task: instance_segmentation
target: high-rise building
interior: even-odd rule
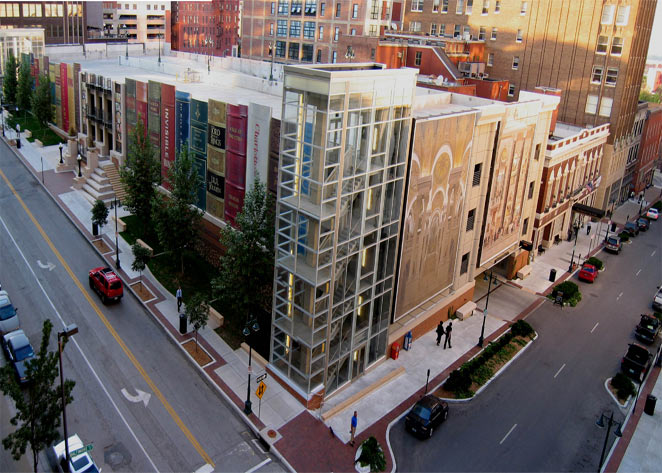
[[[509,96],[514,100],[521,90],[544,86],[563,90],[559,107],[559,120],[583,127],[590,127],[610,123],[610,135],[603,162],[602,181],[595,204],[603,208],[629,194],[622,189],[626,158],[632,145],[627,137],[632,134],[637,104],[656,5],[656,0],[578,0],[567,2],[552,0],[525,1],[513,0],[416,0],[407,4],[403,26],[408,31],[431,34],[444,31],[446,36],[474,38],[485,41],[488,56],[486,74],[510,81]]]
[[[400,4],[391,0],[384,1],[376,0],[365,1],[351,0],[322,1],[314,0],[251,0],[244,3],[242,18],[242,57],[256,59],[272,59],[279,62],[292,63],[332,63],[339,62],[339,55],[345,55],[347,51],[339,50],[337,43],[342,35],[371,35],[376,36],[382,34],[385,28],[391,28],[392,24],[399,21],[401,13]]]
[[[238,0],[214,0],[210,1],[184,1],[172,2],[172,50],[215,56],[237,56],[239,41],[240,8]]]
[[[170,43],[170,1],[132,1],[128,2],[114,1],[104,1],[103,10],[104,33],[109,37],[125,37],[130,42],[160,42]]]
[[[0,6],[0,24],[3,29],[14,28],[44,28],[44,40],[47,45],[54,44],[81,44],[87,40],[87,16],[88,2],[78,1],[32,2],[9,2],[1,1]]]

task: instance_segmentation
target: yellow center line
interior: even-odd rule
[[[73,272],[62,256],[12,185],[2,170],[0,168],[0,175],[6,183],[11,191],[17,199],[32,222],[80,291],[87,300],[92,308],[129,359],[141,375],[150,388],[161,402],[172,418],[196,450],[207,463],[214,467],[212,460],[183,422],[179,416],[154,383],[141,365],[88,293],[82,284]]]

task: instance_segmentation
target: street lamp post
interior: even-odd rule
[[[479,347],[483,348],[484,338],[484,332],[487,312],[488,308],[490,291],[491,291],[491,285],[493,276],[493,272],[491,268],[489,278],[485,309],[484,308],[483,315],[484,315],[482,324],[481,333],[478,344]]]
[[[58,333],[59,372],[60,376],[61,392],[62,412],[65,447],[65,453],[67,468],[71,460],[68,443],[68,438],[66,416],[66,404],[63,373],[62,360],[62,352],[64,348],[64,345],[69,337],[78,333],[78,328],[76,324],[71,324],[65,327],[64,331]]]
[[[245,403],[244,412],[246,415],[250,415],[252,412],[252,404],[250,400],[250,391],[251,377],[252,365],[251,367],[252,359],[252,346],[249,342],[249,354],[248,373],[247,396]],[[256,318],[250,316],[242,332],[245,337],[247,341],[250,334],[253,332],[257,333],[260,328]]]
[[[4,116],[3,95],[1,90],[0,92],[0,117],[2,129],[2,134],[4,138],[5,136],[5,131]],[[3,83],[4,78],[1,74],[0,77],[0,83]]]
[[[59,163],[62,164],[63,164],[63,144],[61,143],[60,142],[58,146],[60,155],[60,159]]]
[[[571,272],[573,271],[574,263],[574,257],[577,243],[579,228],[579,224],[576,220],[572,227],[575,233],[575,239],[574,243],[573,248],[570,265],[568,271]]]
[[[118,242],[118,230],[117,209],[120,204],[121,206],[121,201],[118,201],[117,197],[115,196],[112,204],[114,208],[115,214],[115,225],[116,229],[115,233],[116,247],[116,267],[121,270],[121,265],[119,257]]]
[[[615,430],[614,435],[618,437],[622,437],[621,427],[622,425],[620,422],[614,421],[614,415],[612,410],[608,418],[603,412],[600,417],[595,423],[602,429],[605,425],[605,418],[607,421],[607,428],[605,438],[601,455],[598,469],[598,473],[601,472],[609,437],[609,434],[613,426],[616,425],[617,427],[616,432]]]
[[[77,157],[78,167],[78,177],[82,177],[81,166],[82,158],[80,154],[79,153]]]
[[[160,43],[161,35],[160,33],[157,35],[158,39],[158,62],[160,65],[161,61],[161,48]]]
[[[271,61],[270,78],[269,77],[270,82],[273,82],[274,78],[273,77],[273,73],[275,54],[274,47],[273,43],[270,43],[269,48],[269,53],[271,57]]]
[[[20,124],[17,123],[16,126],[17,138],[16,147],[19,148],[21,147],[20,136]]]

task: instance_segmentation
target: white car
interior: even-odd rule
[[[71,457],[70,468],[67,470],[71,473],[98,473],[101,471],[94,462],[87,450]],[[66,466],[65,449],[65,443],[64,440],[53,446],[49,451],[50,455],[52,456],[57,469],[61,473],[68,471],[63,467]],[[68,439],[68,446],[70,454],[85,447],[79,436],[75,434]]]
[[[658,218],[658,210],[655,208],[651,208],[647,211],[646,216],[646,217],[652,220],[657,220]]]
[[[7,292],[0,290],[0,334],[4,334],[19,329],[19,321],[16,308],[12,304]]]
[[[657,291],[654,297],[652,305],[653,309],[657,311],[662,311],[662,286],[659,286]]]

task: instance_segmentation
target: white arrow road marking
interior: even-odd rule
[[[45,264],[44,264],[39,260],[37,260],[37,262],[40,268],[45,269],[49,269],[47,270],[52,271],[55,267],[54,263],[48,262]]]
[[[593,333],[595,329],[596,329],[599,324],[599,322],[597,322],[590,332],[591,333]]]
[[[137,394],[136,396],[130,395],[126,389],[123,387],[121,391],[125,398],[131,402],[136,403],[143,402],[146,408],[151,397],[149,393],[136,389]]]
[[[500,444],[502,444],[512,432],[517,426],[517,424],[514,424],[513,426],[503,438],[499,443]]]
[[[554,380],[557,377],[564,368],[567,365],[564,363],[557,372],[554,376]]]
[[[641,273],[641,269],[640,269],[636,272],[636,276],[637,276]]]

